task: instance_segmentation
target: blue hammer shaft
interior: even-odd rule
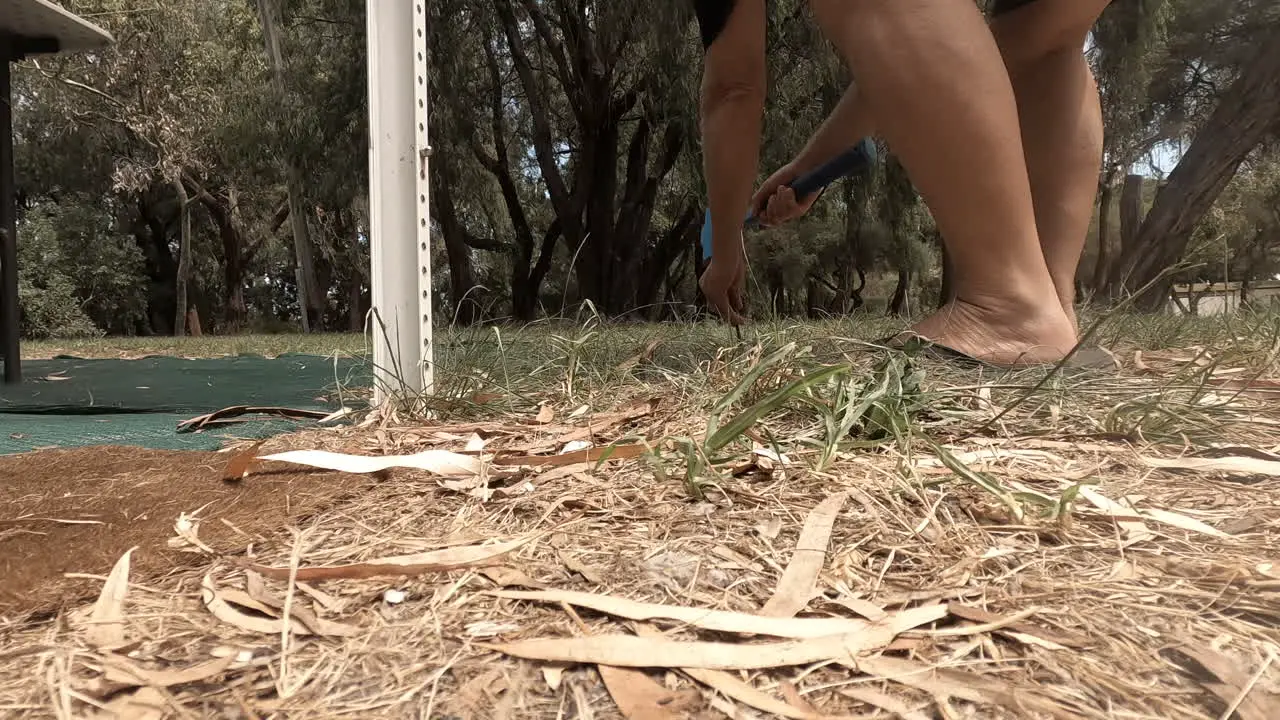
[[[818,168],[798,178],[789,185],[796,195],[797,200],[802,201],[814,193],[823,189],[839,178],[858,174],[871,166],[876,156],[876,147],[870,138],[865,138],[857,144]],[[712,253],[712,226],[710,210],[706,210],[701,235],[701,242],[704,258],[709,261]],[[744,228],[753,229],[759,226],[759,221],[751,210],[744,219]]]

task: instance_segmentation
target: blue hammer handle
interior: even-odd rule
[[[865,138],[857,144],[818,168],[798,178],[789,185],[800,201],[821,190],[840,178],[862,172],[874,162],[876,155],[875,143],[869,138]],[[709,208],[705,214],[701,237],[704,258],[710,260],[712,249],[711,217]],[[759,223],[752,209],[744,219],[744,226],[748,228],[758,227]]]

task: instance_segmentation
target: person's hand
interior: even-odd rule
[[[797,201],[794,191],[788,185],[801,175],[793,163],[789,163],[778,170],[765,181],[753,196],[751,203],[755,215],[763,227],[772,227],[786,223],[807,213],[817,199],[819,193],[815,193],[803,201]]]
[[[746,265],[745,258],[740,252],[729,258],[713,257],[700,278],[699,285],[709,304],[726,323],[736,326],[744,323],[745,304],[743,292]]]

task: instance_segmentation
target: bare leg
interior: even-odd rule
[[[1083,53],[1084,38],[1110,0],[1036,0],[1031,4],[995,18],[991,27],[1003,54],[1018,103],[1021,131],[1042,251],[1062,307],[1074,324],[1074,280],[1092,216],[1102,158],[1103,127],[1097,86]]]
[[[983,18],[971,0],[811,0],[819,21],[851,66],[879,128],[902,161],[934,215],[954,263],[956,300],[912,328],[916,333],[946,346],[1000,365],[1057,361],[1076,343],[1075,329],[1063,311],[1041,250],[1022,145],[1014,93],[999,50]]]
[[[759,145],[766,88],[765,55],[765,0],[700,0],[694,3],[707,44],[701,93],[700,114],[709,209],[712,221],[712,261],[699,282],[704,294],[723,319],[735,325],[743,321],[744,302],[745,254],[742,237],[742,218],[751,198],[753,181],[758,170]]]

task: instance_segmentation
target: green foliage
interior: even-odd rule
[[[43,214],[33,214],[20,226],[19,259],[19,299],[22,311],[20,325],[23,336],[35,339],[60,337],[75,338],[95,337],[103,334],[85,311],[77,295],[76,281],[67,272],[68,261],[61,248],[52,218]]]

